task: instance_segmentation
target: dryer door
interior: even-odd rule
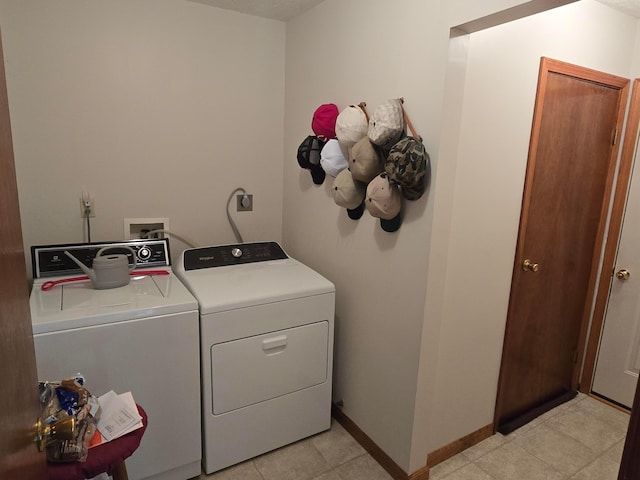
[[[211,347],[212,399],[214,416],[320,384],[327,381],[329,325],[326,320],[316,323],[216,344]]]

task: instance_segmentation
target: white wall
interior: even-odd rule
[[[638,28],[638,32],[636,36],[633,59],[632,70],[632,78],[640,78],[640,28]]]
[[[407,111],[431,153],[435,152],[441,99],[437,94],[444,82],[448,30],[442,9],[422,0],[398,1],[391,9],[386,1],[356,0],[346,1],[326,0],[311,12],[287,23],[287,66],[285,138],[284,241],[292,254],[324,274],[336,284],[336,359],[334,399],[344,401],[344,411],[402,467],[408,469],[423,316],[430,220],[428,194],[417,202],[405,203],[403,224],[397,233],[386,233],[367,212],[359,221],[353,221],[334,203],[331,195],[332,179],[328,178],[322,186],[314,186],[308,173],[298,167],[295,158],[296,147],[310,132],[311,115],[319,104],[333,102],[341,108],[365,100],[369,112],[385,100],[404,96]]]
[[[282,215],[285,24],[180,0],[55,0],[1,0],[0,13],[25,249],[34,244],[83,241],[83,225],[78,201],[83,188],[95,196],[96,216],[92,223],[92,241],[123,239],[123,218],[168,217],[171,229],[203,245],[236,241],[224,213],[227,199],[234,187],[242,186],[254,195],[254,212],[233,214],[245,240],[281,239]],[[174,255],[185,247],[180,241],[172,241]]]
[[[454,205],[447,261],[443,321],[439,339],[438,372],[431,420],[432,436],[442,445],[491,423],[493,419],[502,346],[520,212],[540,57],[544,56],[630,78],[638,21],[591,0],[585,0],[561,8],[472,34],[469,41],[463,109],[459,130],[457,169],[454,191]]]
[[[553,1],[491,0],[397,0],[392,7],[384,0],[328,0],[286,25],[282,23],[250,17],[183,0],[0,0],[0,13],[25,245],[83,240],[78,198],[83,187],[95,196],[97,216],[93,222],[93,240],[121,238],[123,217],[169,217],[172,229],[204,244],[234,241],[223,210],[232,188],[244,185],[255,197],[255,212],[234,215],[246,240],[282,239],[287,251],[330,278],[337,285],[335,398],[344,400],[344,411],[407,472],[423,467],[428,452],[491,422],[525,162],[538,62],[541,54],[627,76],[631,74],[630,48],[637,40],[637,24],[587,0],[573,6],[572,14],[539,24],[532,19],[504,31],[493,29],[449,42],[450,27],[519,5],[551,5]],[[382,101],[404,95],[406,108],[431,155],[433,180],[426,195],[416,202],[405,202],[403,226],[390,235],[369,214],[354,222],[332,202],[330,179],[318,188],[295,161],[297,146],[310,131],[311,114],[320,103],[333,102],[342,107],[365,100],[370,112]]]
[[[292,253],[337,283],[337,318],[335,398],[345,401],[343,411],[402,467],[411,473],[424,465],[429,452],[492,422],[509,290],[539,60],[541,54],[629,77],[638,22],[588,0],[528,19],[449,42],[449,28],[524,2],[431,2],[404,0],[387,9],[385,1],[327,1],[287,25],[287,73],[285,135],[284,242]],[[418,202],[404,202],[405,222],[396,234],[384,233],[369,214],[354,222],[331,201],[331,180],[318,188],[295,162],[295,148],[310,131],[311,114],[320,103],[335,102],[340,108],[365,100],[371,112],[383,100],[404,95],[406,108],[432,157],[433,180],[428,193]],[[453,57],[447,72],[449,51]]]

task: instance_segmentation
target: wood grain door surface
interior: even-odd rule
[[[514,265],[496,409],[496,425],[498,429],[515,421],[510,428],[518,428],[518,420],[538,408],[575,391],[578,379],[576,366],[584,336],[595,283],[614,173],[617,148],[614,143],[615,129],[621,127],[629,80],[549,59],[543,58],[541,64],[516,254]],[[522,263],[526,260],[538,266],[525,270]]]
[[[0,376],[2,383],[2,393],[0,397],[0,421],[2,425],[0,437],[0,479],[13,480],[41,480],[47,478],[45,458],[43,453],[39,453],[33,440],[35,420],[40,416],[34,348],[28,300],[28,287],[25,266],[16,181],[2,47],[0,42],[0,266]]]

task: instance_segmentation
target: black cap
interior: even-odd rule
[[[389,220],[384,219],[380,218],[380,225],[383,230],[390,233],[396,232],[400,228],[401,224],[401,212],[397,216]]]
[[[350,219],[356,220],[362,217],[363,213],[365,209],[364,200],[363,201],[359,206],[354,209],[347,209],[347,213]]]
[[[310,170],[313,181],[315,184],[319,185],[323,183],[326,175],[320,163],[320,153],[325,143],[316,136],[309,135],[298,147],[297,159],[301,168]]]

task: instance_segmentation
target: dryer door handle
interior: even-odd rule
[[[287,335],[281,335],[279,336],[270,338],[262,341],[262,349],[268,354],[279,353],[274,351],[275,350],[283,351],[287,344]]]

